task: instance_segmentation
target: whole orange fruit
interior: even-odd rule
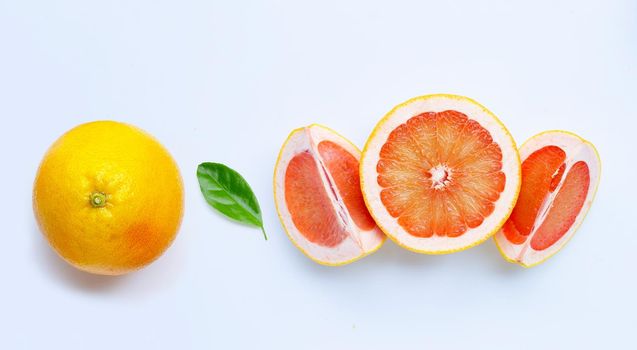
[[[113,121],[97,121],[77,126],[59,138],[50,148],[42,160],[35,179],[33,194],[33,208],[39,227],[55,251],[70,264],[82,270],[96,274],[113,275],[124,274],[146,266],[160,256],[174,240],[181,223],[184,205],[183,182],[176,163],[164,147],[149,134],[133,126]]]

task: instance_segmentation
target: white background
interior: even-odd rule
[[[635,172],[637,72],[637,3],[633,1],[316,1],[54,1],[0,0],[1,235],[0,253],[0,349],[235,349],[360,349],[547,348],[634,349],[637,320]],[[408,252],[389,242],[376,254],[343,268],[328,268],[309,261],[287,240],[276,216],[271,189],[272,173],[278,149],[291,129],[316,122],[331,126],[361,146],[379,118],[393,106],[413,96],[438,92],[457,93],[475,98],[501,117],[519,143],[542,130],[566,128],[594,142],[604,162],[598,197],[581,229],[565,249],[543,265],[527,270],[503,261],[491,240],[466,252],[443,256],[426,256]],[[66,265],[50,249],[36,228],[31,207],[32,181],[42,154],[59,135],[77,124],[98,119],[114,119],[134,124],[157,136],[172,153],[182,169],[186,188],[186,213],[181,231],[173,246],[160,260],[138,273],[116,278],[87,275]],[[232,223],[211,210],[201,197],[195,175],[198,162],[222,161],[244,174],[260,199],[269,240],[264,241],[260,231]]]

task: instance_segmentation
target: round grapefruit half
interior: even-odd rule
[[[522,160],[522,185],[518,201],[510,217],[495,237],[496,244],[504,257],[509,261],[528,267],[541,263],[556,253],[568,242],[582,222],[592,203],[600,179],[601,165],[599,156],[594,146],[589,142],[572,133],[561,131],[547,131],[532,137],[520,147],[520,156]]]
[[[520,188],[520,162],[515,142],[506,128],[491,112],[477,102],[462,96],[439,94],[413,98],[395,107],[376,125],[363,150],[360,167],[362,192],[369,211],[382,231],[400,246],[419,253],[442,254],[463,250],[481,243],[498,231],[512,211]]]
[[[352,262],[377,250],[385,240],[385,236],[379,229],[370,215],[363,200],[360,188],[359,167],[360,150],[346,139],[330,129],[319,125],[313,125],[292,131],[282,147],[275,167],[274,180],[274,198],[279,217],[285,230],[293,244],[312,260],[323,265],[336,266]]]

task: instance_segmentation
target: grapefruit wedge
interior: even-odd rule
[[[384,233],[402,247],[419,253],[440,254],[463,250],[478,244],[495,234],[504,223],[513,209],[520,187],[520,162],[515,142],[503,124],[485,107],[466,97],[440,94],[413,98],[392,109],[377,125],[366,143],[361,159],[361,183],[364,199],[371,214]]]
[[[282,147],[276,164],[274,178],[274,195],[276,207],[283,226],[293,244],[311,259],[320,264],[334,266],[347,264],[375,251],[381,246],[385,238],[366,208],[360,189],[359,170],[360,150],[347,140],[330,129],[316,124],[306,127],[293,130]]]
[[[582,222],[592,203],[600,178],[601,164],[597,151],[591,143],[571,133],[560,131],[547,131],[531,138],[521,146],[520,151],[522,162],[522,185],[518,201],[509,219],[495,237],[496,244],[504,257],[509,261],[528,267],[541,263],[559,251],[573,235]]]

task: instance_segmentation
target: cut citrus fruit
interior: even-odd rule
[[[432,254],[449,253],[466,249],[482,242],[497,232],[512,211],[520,188],[520,162],[514,140],[501,122],[487,109],[471,99],[460,96],[439,94],[417,97],[395,107],[378,123],[367,142],[361,158],[361,183],[363,195],[370,212],[381,229],[400,246],[416,252]]]
[[[274,197],[280,219],[291,241],[311,259],[321,264],[334,266],[346,264],[373,252],[381,246],[385,238],[366,208],[360,189],[359,168],[360,150],[344,138],[328,128],[316,124],[291,131],[281,150],[275,167],[274,182]]]
[[[495,237],[496,244],[505,258],[510,261],[526,267],[537,265],[559,251],[568,241],[582,222],[592,203],[600,178],[601,165],[597,151],[592,144],[573,134],[561,131],[547,131],[531,138],[521,146],[520,151],[522,162],[522,185],[518,201],[509,219]]]

